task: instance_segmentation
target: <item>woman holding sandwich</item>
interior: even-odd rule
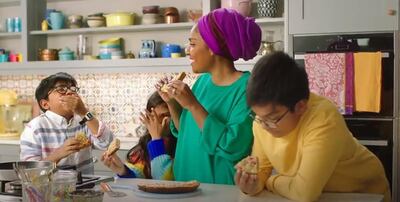
[[[177,139],[177,145],[173,168],[175,180],[182,181],[197,180],[205,183],[234,184],[235,164],[250,153],[253,138],[252,131],[252,120],[249,116],[251,111],[246,102],[246,86],[250,73],[237,70],[233,62],[240,58],[248,60],[253,58],[260,46],[261,36],[261,30],[252,18],[245,17],[233,10],[223,9],[217,9],[199,19],[196,25],[192,28],[189,39],[190,45],[188,49],[193,72],[201,74],[191,89],[187,84],[179,80],[170,81],[162,80],[158,83],[157,88],[161,96],[167,104],[172,120],[170,124],[171,132]],[[166,84],[168,88],[166,92],[161,90]],[[162,145],[158,148],[160,153],[164,150]]]

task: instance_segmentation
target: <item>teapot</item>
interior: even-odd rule
[[[280,42],[284,42],[282,41],[269,42],[267,41],[262,41],[261,44],[261,46],[258,52],[258,55],[265,55],[269,54],[276,51],[275,50],[274,44]]]
[[[139,58],[152,58],[156,57],[156,45],[155,40],[142,40],[142,44],[141,48],[139,52]]]

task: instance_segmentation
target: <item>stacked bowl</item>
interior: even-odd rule
[[[122,39],[118,37],[114,37],[116,38],[111,38],[99,41],[100,48],[99,49],[99,58],[102,59],[122,59],[123,57],[122,45],[121,43]]]
[[[143,14],[142,20],[142,24],[146,25],[147,24],[155,24],[159,22],[159,15],[160,17],[159,10],[159,6],[155,5],[156,6],[144,6],[142,10]]]
[[[103,17],[103,13],[98,13],[94,14],[88,15],[87,19],[87,23],[89,27],[102,27],[106,25],[106,21],[104,15]]]

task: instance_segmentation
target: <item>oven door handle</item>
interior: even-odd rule
[[[388,146],[389,144],[387,140],[358,140],[362,145],[367,146]]]

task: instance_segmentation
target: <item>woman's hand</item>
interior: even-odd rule
[[[169,124],[170,118],[168,117],[164,117],[161,121],[160,118],[154,109],[152,109],[150,113],[147,109],[144,113],[140,113],[140,120],[146,127],[150,134],[152,138],[152,140],[161,139],[163,135],[164,135],[168,132],[169,128]]]
[[[181,81],[177,80],[173,81],[169,84],[168,95],[173,97],[182,107],[190,110],[194,107],[200,105],[199,103],[193,94],[192,91],[189,86],[185,83]]]
[[[241,168],[237,168],[235,176],[235,183],[240,189],[243,192],[250,195],[254,195],[258,193],[260,188],[260,180],[257,174],[251,174],[244,172],[245,171]]]
[[[117,155],[115,152],[112,156],[108,156],[107,152],[104,152],[102,156],[101,157],[101,161],[102,161],[104,165],[111,169],[114,173],[116,173],[121,176],[126,174],[127,172],[126,168],[125,168],[124,164],[121,160]]]

